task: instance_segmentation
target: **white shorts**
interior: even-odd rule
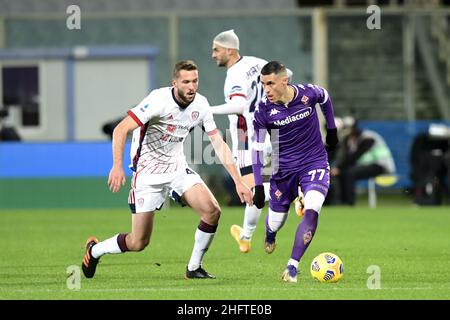
[[[168,193],[173,200],[181,203],[181,197],[183,193],[196,184],[200,183],[204,183],[200,176],[195,171],[188,167],[185,168],[176,172],[171,180],[165,183],[153,184],[151,180],[155,181],[155,175],[140,173],[138,179],[135,172],[133,175],[128,201],[132,213],[150,212],[161,209],[165,201]]]

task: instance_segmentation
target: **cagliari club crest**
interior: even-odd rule
[[[194,111],[191,113],[191,117],[193,121],[196,121],[197,120],[199,116],[199,112],[198,111]]]

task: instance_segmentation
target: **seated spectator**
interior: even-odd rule
[[[352,124],[348,133],[341,143],[340,149],[332,166],[331,170],[332,184],[337,184],[338,192],[338,196],[342,204],[351,205],[355,205],[355,185],[356,181],[375,177],[381,174],[394,174],[396,169],[391,152],[383,138],[376,132],[359,128],[356,121]]]

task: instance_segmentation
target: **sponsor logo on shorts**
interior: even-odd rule
[[[328,187],[325,186],[321,184],[312,183],[314,184],[311,184],[311,188],[316,188],[321,190],[325,192],[328,192]]]

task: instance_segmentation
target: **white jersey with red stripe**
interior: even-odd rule
[[[197,93],[194,99],[186,108],[182,108],[176,101],[173,93],[174,87],[166,87],[154,90],[135,107],[128,111],[128,115],[132,117],[140,127],[134,130],[130,154],[135,175],[142,173],[150,176],[149,180],[151,184],[165,183],[171,180],[179,170],[184,170],[187,166],[186,158],[183,149],[183,143],[192,128],[198,125],[202,126],[209,135],[214,134],[217,130],[207,99],[202,95]]]
[[[224,86],[225,102],[229,103],[233,97],[239,96],[246,98],[246,104],[242,115],[238,115],[234,114],[228,115],[229,121],[229,128],[232,139],[232,153],[240,169],[241,168],[252,165],[251,153],[252,147],[251,137],[253,136],[253,114],[256,107],[261,99],[263,92],[260,80],[260,71],[267,61],[256,57],[248,56],[243,56],[240,60],[228,69]]]

